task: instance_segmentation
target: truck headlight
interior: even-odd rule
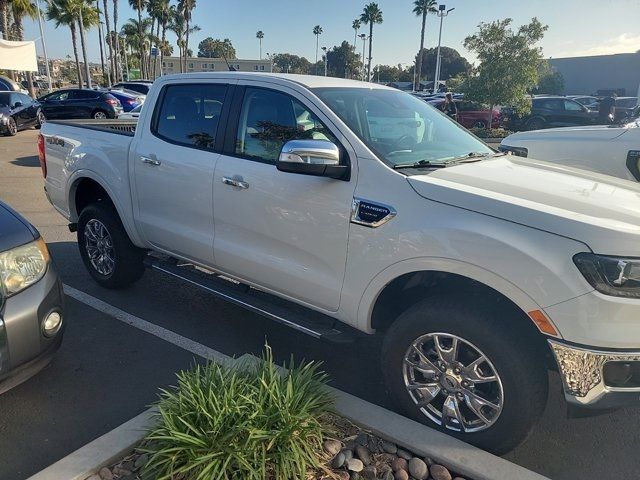
[[[580,253],[573,256],[573,261],[585,278],[597,291],[612,296],[634,298],[640,298],[640,258],[627,258],[599,255],[591,253]]]
[[[8,297],[21,291],[40,280],[45,275],[50,258],[47,247],[43,239],[41,237],[35,241],[0,253],[0,287],[3,291],[4,295]]]

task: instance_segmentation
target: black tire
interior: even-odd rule
[[[15,136],[17,133],[18,129],[15,120],[11,117],[10,116],[7,122],[5,135],[8,136]]]
[[[108,113],[102,110],[94,110],[96,111],[92,112],[91,117],[94,119],[108,119],[109,117]]]
[[[129,238],[114,207],[108,202],[98,202],[85,207],[79,216],[77,233],[78,245],[82,259],[88,271],[95,281],[102,286],[109,289],[117,289],[126,287],[140,279],[144,272],[143,262],[145,255],[145,251],[135,246]],[[103,269],[101,273],[91,260],[87,238],[87,225],[91,222],[92,226],[100,224],[104,226],[111,241],[109,268]]]
[[[534,117],[536,118],[529,119],[526,123],[526,130],[539,130],[544,128],[545,127],[545,123],[543,119],[542,118]]]
[[[36,115],[36,123],[35,127],[36,129],[40,129],[45,122],[46,120],[46,118],[41,110],[38,110],[37,114]]]
[[[475,302],[465,302],[454,296],[426,299],[406,310],[387,331],[383,342],[381,359],[384,378],[391,395],[397,404],[411,418],[496,454],[506,453],[525,440],[542,413],[547,402],[548,376],[543,354],[525,341],[526,335],[518,334],[519,329],[505,328],[500,319],[505,319],[505,314],[494,307],[483,308]],[[501,411],[486,429],[474,432],[453,431],[431,419],[420,409],[406,388],[403,368],[406,355],[414,340],[430,333],[440,333],[458,336],[476,347],[489,359],[501,382],[504,402]],[[473,414],[468,407],[468,400],[464,400],[464,392],[458,392],[461,407],[473,421]],[[437,402],[446,397],[440,392],[433,404],[437,410]],[[439,371],[443,383],[449,376]],[[490,388],[498,388],[495,382]]]
[[[486,123],[483,121],[477,121],[473,124],[473,128],[484,129],[486,128]]]

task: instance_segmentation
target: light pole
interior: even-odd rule
[[[324,75],[326,78],[327,74],[327,48],[328,47],[324,46],[320,48],[324,53]]]
[[[441,60],[441,43],[443,23],[443,19],[451,12],[456,9],[454,8],[446,9],[446,5],[442,4],[443,5],[439,5],[437,14],[440,19],[439,39],[438,44],[437,54],[436,69],[434,79],[433,93],[439,90],[439,83]]]
[[[51,92],[52,90],[52,82],[51,78],[49,62],[48,57],[46,46],[46,42],[42,22],[42,16],[40,6],[40,0],[37,0],[36,3],[38,16],[38,20],[41,39],[45,60],[46,71],[48,82],[48,91]]]
[[[364,33],[357,36],[362,40],[363,44],[362,53],[362,60],[363,66],[362,77],[362,81],[366,80],[365,79],[365,55],[366,41],[368,37],[368,36]]]

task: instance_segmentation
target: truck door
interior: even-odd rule
[[[147,241],[160,250],[206,264],[213,264],[213,194],[212,190],[213,174],[219,155],[216,150],[217,132],[222,131],[220,119],[226,95],[230,87],[225,83],[205,83],[178,83],[165,86],[158,97],[150,126],[145,121],[145,130],[132,147],[132,156],[136,202],[136,218]]]
[[[283,86],[264,88],[257,82],[246,81],[246,89],[238,86],[234,103],[235,119],[230,119],[236,131],[227,134],[224,154],[219,158],[214,177],[215,258],[217,268],[229,274],[272,291],[330,311],[338,310],[345,269],[351,206],[355,187],[355,166],[351,163],[351,177],[349,181],[281,172],[274,165],[285,142],[297,138],[327,140],[338,144],[345,151],[344,162],[355,162],[355,157],[335,127],[328,128],[328,121],[322,118],[322,113],[297,92]]]

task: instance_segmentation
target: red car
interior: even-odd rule
[[[457,119],[460,124],[467,128],[486,128],[488,123],[489,111],[487,106],[476,102],[458,99],[453,101],[455,102],[458,110],[458,115]],[[499,110],[494,109],[492,113],[492,121],[491,128],[499,128],[501,123],[501,115]],[[441,110],[445,99],[439,99],[426,102]]]

